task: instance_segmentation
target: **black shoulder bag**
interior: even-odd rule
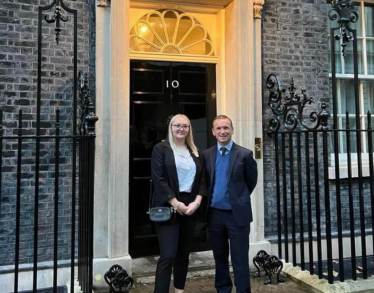
[[[148,215],[149,213],[150,220],[153,222],[167,222],[171,220],[174,216],[176,212],[176,208],[172,207],[155,207],[151,208],[151,200],[154,201],[152,189],[152,180],[151,182],[149,200],[149,209],[147,213]]]

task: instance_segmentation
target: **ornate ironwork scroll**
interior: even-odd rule
[[[348,43],[354,40],[354,38],[352,35],[348,35],[347,31],[352,32],[354,31],[350,26],[351,23],[357,22],[359,18],[358,14],[354,10],[354,3],[350,0],[333,0],[331,4],[333,8],[329,11],[328,15],[329,19],[333,21],[337,20],[340,30],[340,34],[334,36],[336,40],[342,40],[341,46],[342,48],[342,54],[345,58],[345,50]]]
[[[95,124],[98,120],[97,116],[94,112],[94,107],[92,101],[90,97],[90,90],[88,85],[88,81],[87,74],[83,74],[82,72],[79,72],[78,80],[79,86],[79,90],[78,99],[80,115],[79,129],[80,135],[88,135],[92,136],[95,135]]]
[[[118,292],[122,292],[127,293],[131,291],[134,282],[132,277],[128,275],[127,271],[122,269],[122,267],[116,264],[117,265],[114,265],[105,273],[104,278],[110,288],[110,293]]]
[[[272,276],[276,274],[277,276],[277,283],[284,283],[284,280],[280,278],[280,274],[283,268],[283,264],[281,260],[279,260],[279,258],[273,255],[272,255],[268,257],[264,265],[264,269],[266,274],[268,275],[269,279],[265,280],[263,284],[267,285],[272,283]]]
[[[327,110],[327,105],[324,103],[321,104],[321,109],[319,112],[313,111],[309,113],[309,119],[304,119],[303,113],[307,104],[311,105],[314,101],[314,97],[308,97],[305,89],[301,89],[300,93],[296,93],[296,89],[293,78],[288,89],[288,94],[286,94],[287,90],[282,88],[281,82],[277,76],[273,74],[270,74],[267,79],[266,85],[269,90],[269,101],[268,103],[272,111],[276,117],[270,119],[269,125],[272,132],[278,131],[282,125],[288,131],[293,131],[297,127],[303,127],[308,130],[316,130],[321,124],[325,130],[327,129],[328,119],[331,116]]]
[[[62,13],[62,9],[65,5],[64,6],[63,0],[55,0],[55,10],[54,14],[52,18],[50,18],[47,16],[45,16],[45,21],[48,23],[52,23],[56,22],[55,30],[56,34],[56,38],[55,39],[57,44],[59,44],[59,38],[61,30],[60,23],[60,21],[67,22],[69,18],[67,16],[63,16]]]
[[[253,259],[254,266],[256,267],[257,271],[254,275],[254,278],[260,277],[261,273],[261,271],[264,271],[263,266],[264,268],[265,261],[265,257],[269,256],[265,250],[260,250],[257,254]]]
[[[260,250],[257,254],[253,259],[253,262],[257,270],[258,271],[254,274],[254,278],[260,277],[262,271],[266,272],[264,273],[270,278],[266,280],[265,279],[264,284],[267,285],[272,283],[272,276],[276,274],[277,274],[277,283],[282,283],[285,281],[284,280],[280,278],[280,274],[283,268],[283,264],[281,260],[277,257],[273,255],[269,255],[265,250]]]

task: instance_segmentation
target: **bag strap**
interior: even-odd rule
[[[151,206],[151,200],[153,205],[154,204],[154,200],[152,188],[153,186],[153,181],[154,180],[150,179],[149,194],[149,208],[147,214],[150,214]],[[162,154],[162,160],[165,161],[165,152],[163,149]],[[152,157],[153,155],[153,150],[152,152]]]
[[[151,200],[153,204],[154,203],[154,199],[152,190],[153,184],[152,178],[150,181],[149,191],[150,189],[149,196],[149,208],[147,214],[151,213],[150,212],[151,206]]]

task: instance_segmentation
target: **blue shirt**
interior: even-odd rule
[[[179,192],[186,192],[190,193],[191,192],[193,183],[195,178],[196,170],[196,165],[192,157],[192,155],[188,154],[188,156],[182,156],[184,155],[178,153],[174,153],[175,160],[178,178],[179,188]]]
[[[225,147],[228,151],[227,150],[226,155],[228,155],[229,154],[231,150],[233,145],[233,141],[231,140],[228,145],[225,146]],[[220,154],[222,154],[220,150],[223,146],[221,145],[217,142],[217,155]]]
[[[213,193],[212,198],[211,207],[224,210],[231,210],[231,206],[229,198],[228,185],[228,178],[229,156],[231,149],[233,145],[233,141],[229,141],[231,142],[226,146],[224,146],[227,150],[224,156],[222,153],[221,148],[224,147],[217,142],[217,151],[215,165],[215,171]]]

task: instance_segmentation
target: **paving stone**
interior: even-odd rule
[[[295,283],[289,279],[285,279],[285,283],[281,284],[277,284],[263,285],[264,277],[256,279],[252,278],[251,281],[251,288],[252,293],[266,293],[270,292],[275,293],[298,293],[300,292],[309,293],[313,292],[300,285]],[[184,293],[216,293],[214,286],[214,277],[208,277],[204,278],[188,279]],[[153,284],[144,285],[136,284],[136,287],[131,290],[131,293],[153,293]],[[169,293],[174,293],[174,289],[171,284]],[[236,293],[235,288],[232,293]],[[103,291],[99,293],[105,293]]]

